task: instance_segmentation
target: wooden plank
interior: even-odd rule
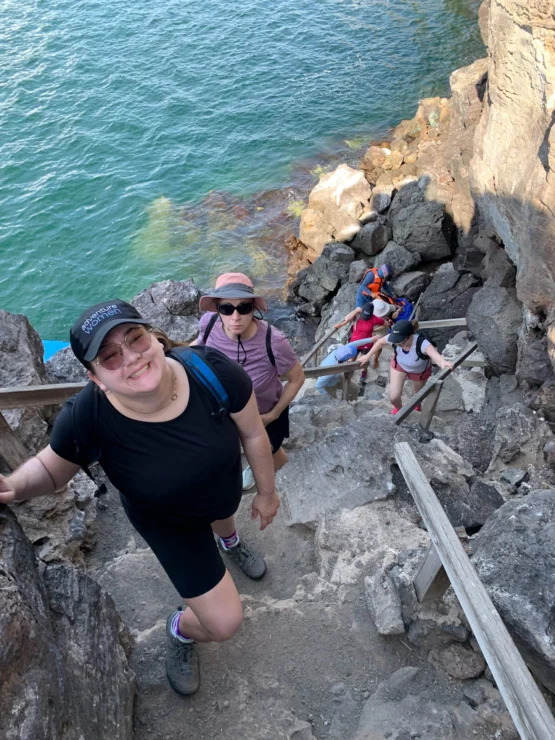
[[[361,368],[360,362],[356,361],[354,362],[344,363],[323,367],[321,366],[313,368],[305,368],[304,373],[306,378],[315,378],[323,376],[342,374],[349,372],[353,372]]]
[[[420,306],[421,298],[422,300],[423,293],[421,293],[411,313],[409,320],[411,320],[416,316]]]
[[[15,434],[2,414],[0,412],[0,454],[5,461],[9,468],[13,471],[22,464],[29,458],[29,454],[23,444]]]
[[[419,322],[419,328],[425,329],[426,328],[430,329],[433,328],[445,328],[463,326],[467,326],[467,321],[465,317],[460,318],[450,319],[428,320]]]
[[[424,400],[433,390],[436,383],[445,379],[453,371],[449,368],[445,368],[438,373],[419,391],[413,396],[408,403],[403,406],[394,418],[394,422],[397,426],[404,421],[410,413],[414,410],[415,406],[420,405]],[[477,349],[477,343],[473,342],[452,361],[455,369],[458,366]]]
[[[0,409],[7,409],[22,408],[32,406],[40,406],[53,405],[61,403],[77,393],[85,387],[86,383],[72,383],[68,384],[55,384],[36,386],[28,386],[4,388],[0,389]]]
[[[305,367],[306,363],[317,353],[321,346],[333,336],[339,329],[332,328],[318,343],[314,345],[312,349],[301,359],[301,363],[302,367]]]
[[[450,583],[440,558],[435,548],[432,543],[428,549],[425,559],[414,580],[414,588],[419,602],[424,602],[440,598],[446,592],[449,587]]]
[[[434,492],[424,474],[409,444],[405,442],[395,443],[395,457],[422,517],[454,590],[489,666],[522,740],[552,740],[555,736],[555,720],[509,633],[472,565]]]
[[[435,411],[443,386],[443,381],[441,380],[435,382],[432,392],[427,396],[422,405],[422,410],[420,418],[420,424],[422,428],[428,430],[431,424]]]

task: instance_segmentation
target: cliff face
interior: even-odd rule
[[[488,46],[488,80],[482,113],[475,132],[473,153],[469,174],[472,193],[476,203],[480,222],[500,236],[510,257],[517,266],[517,290],[519,299],[531,310],[549,312],[555,302],[555,106],[555,6],[552,0],[486,0],[480,14],[484,38]]]

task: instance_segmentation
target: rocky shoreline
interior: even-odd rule
[[[64,493],[0,510],[0,662],[11,687],[0,695],[0,729],[4,737],[113,739],[212,738],[230,730],[249,740],[364,740],[388,738],[515,740],[518,736],[453,590],[434,602],[419,603],[412,584],[430,541],[393,456],[393,441],[408,441],[552,709],[555,705],[554,563],[555,468],[554,279],[552,231],[551,113],[540,99],[553,74],[546,39],[555,35],[545,11],[511,0],[484,2],[479,17],[489,56],[451,75],[451,98],[422,99],[413,119],[395,126],[387,140],[372,143],[357,169],[343,164],[320,178],[301,217],[300,234],[288,240],[290,278],[286,296],[292,308],[273,307],[270,318],[303,354],[352,308],[363,270],[385,262],[392,264],[394,290],[420,303],[420,319],[467,317],[467,327],[429,332],[442,351],[453,356],[473,337],[485,366],[461,368],[446,381],[429,435],[413,422],[394,427],[387,403],[387,357],[370,374],[363,396],[351,404],[315,394],[309,381],[291,409],[290,461],[277,476],[284,511],[268,533],[257,533],[243,510],[242,525],[268,557],[270,578],[257,585],[237,579],[245,603],[246,627],[230,647],[207,647],[205,689],[185,703],[166,688],[162,667],[164,616],[175,595],[119,508],[115,490],[96,500],[91,482],[80,473]],[[26,318],[0,310],[0,387],[82,381],[86,374],[67,349],[43,364],[41,340]],[[193,281],[164,281],[150,286],[131,301],[149,321],[180,341],[196,336],[200,290]],[[56,408],[6,410],[3,415],[31,454],[44,447]],[[516,76],[511,51],[517,45],[522,52]],[[512,152],[520,127],[518,158]],[[522,79],[537,80],[529,91]],[[508,192],[520,187],[518,202]],[[335,339],[345,341],[347,327]]]

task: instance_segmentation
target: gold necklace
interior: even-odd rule
[[[172,394],[170,400],[163,406],[155,411],[141,411],[133,409],[128,409],[134,413],[143,414],[148,414],[157,413],[162,410],[169,406],[173,401],[177,400],[178,394],[176,390],[177,384],[177,379],[176,375],[172,371],[173,383],[172,390]]]

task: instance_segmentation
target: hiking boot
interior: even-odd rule
[[[174,637],[171,631],[171,624],[176,612],[168,617],[166,624],[166,674],[170,685],[176,693],[186,696],[194,694],[199,688],[199,664],[195,642],[185,643]]]
[[[252,550],[244,543],[240,539],[237,544],[228,549],[224,547],[218,536],[218,545],[224,554],[238,565],[241,570],[250,578],[254,580],[258,580],[262,578],[266,571],[266,565],[261,555],[257,552]]]

